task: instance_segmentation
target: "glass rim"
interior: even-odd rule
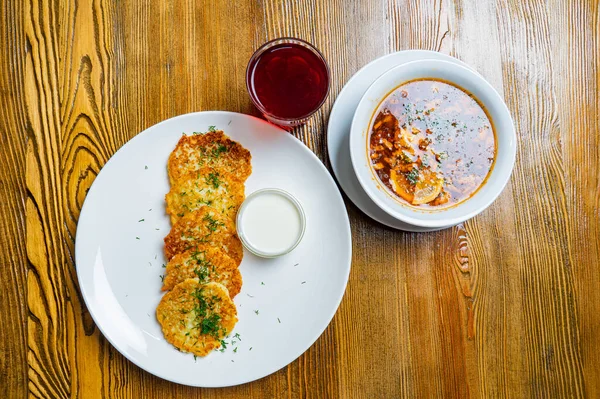
[[[291,122],[300,121],[310,117],[320,109],[328,98],[331,86],[331,77],[329,65],[321,52],[312,44],[302,39],[289,36],[269,40],[258,48],[249,59],[246,70],[246,84],[247,90],[253,103],[258,109],[262,113],[274,119],[286,122]],[[275,115],[266,110],[254,94],[250,84],[251,80],[250,67],[257,58],[270,48],[278,44],[283,44],[285,43],[293,43],[301,45],[314,53],[322,62],[325,67],[327,78],[327,87],[323,98],[315,108],[314,110],[302,116],[291,118],[286,118]]]

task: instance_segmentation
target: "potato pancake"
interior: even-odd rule
[[[237,310],[226,289],[223,285],[213,282],[206,284],[202,284],[196,279],[188,279],[176,285],[171,291],[163,296],[156,310],[156,316],[166,340],[181,351],[190,352],[198,356],[205,356],[221,346],[221,340],[231,332],[237,323]]]
[[[212,207],[205,206],[197,210],[186,215],[178,220],[164,240],[165,244],[165,254],[167,259],[171,260],[175,255],[186,251],[192,249],[201,244],[207,244],[216,248],[221,249],[226,253],[239,265],[243,256],[243,248],[239,239],[236,234],[235,226],[232,221],[222,215]]]
[[[171,186],[171,190],[165,197],[167,205],[166,210],[170,216],[172,224],[176,223],[178,219],[193,211],[208,205],[212,207],[222,215],[227,216],[231,221],[235,218],[238,209],[245,197],[245,188],[244,184],[228,173],[219,171],[212,168],[201,168],[194,179],[182,180]]]
[[[251,153],[238,143],[232,140],[221,131],[211,131],[206,134],[183,135],[168,159],[168,173],[172,185],[182,180],[195,178],[198,171],[202,168],[211,167],[232,175],[239,181],[244,182],[252,172]]]
[[[181,254],[176,255],[170,260],[166,266],[166,273],[163,283],[162,291],[171,290],[176,285],[181,282],[191,278],[198,278],[200,283],[216,282],[221,284],[226,287],[232,299],[240,292],[242,284],[242,278],[235,262],[227,255],[222,251],[206,245],[201,245],[194,249]]]

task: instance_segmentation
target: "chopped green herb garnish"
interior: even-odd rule
[[[135,238],[138,240],[140,240],[140,238],[136,236]]]
[[[196,261],[197,265],[194,270],[194,272],[198,277],[201,282],[208,282],[211,272],[211,268],[215,272],[215,266],[207,260],[203,258],[202,259],[198,258],[198,254],[205,252],[197,252],[192,255],[192,259]]]
[[[232,350],[234,351],[232,352],[237,353],[237,349],[239,349],[237,347]]]
[[[278,317],[277,319],[280,324],[281,322],[279,318]]]
[[[241,337],[240,337],[239,333],[236,333],[234,336],[234,338],[239,339],[237,340],[241,341]]]
[[[307,281],[302,281],[301,285],[302,284],[305,284],[306,282]]]
[[[205,177],[205,181],[207,185],[211,185],[215,189],[219,188],[220,184],[222,183],[220,179],[219,178],[219,174],[217,173],[211,172]]]
[[[216,313],[214,313],[209,316],[205,318],[201,321],[201,334],[205,334],[215,336],[217,336],[220,330],[221,330],[220,325],[221,316]]]
[[[191,296],[197,300],[192,309],[195,315],[193,328],[198,330],[198,334],[211,336],[217,339],[220,339],[224,333],[224,331],[220,324],[221,320],[221,316],[214,310],[216,301],[217,303],[221,299],[217,296],[213,296],[210,298],[206,298],[203,294],[204,287],[200,287],[192,292]],[[224,343],[226,347],[225,341],[220,341]]]
[[[252,347],[250,347],[249,350],[250,352],[252,349]]]
[[[194,358],[195,363],[197,360],[197,356],[196,355],[193,356]]]
[[[414,185],[415,184],[416,184],[419,178],[419,172],[418,168],[413,168],[410,172],[406,174],[406,177],[409,182]]]
[[[138,222],[138,223],[141,222],[145,221],[145,219],[140,219]]]
[[[265,283],[263,282],[261,282],[261,285],[265,285]]]
[[[212,125],[208,127],[208,130],[211,132],[215,132],[216,130],[216,126]]]
[[[164,282],[165,276],[166,275],[160,275],[161,281],[162,282]]]
[[[256,310],[254,311],[256,315],[259,315],[259,310]]]
[[[210,231],[212,232],[216,231],[218,227],[223,226],[225,224],[221,222],[214,219],[211,215],[208,214],[202,219],[207,222],[207,226]]]
[[[148,166],[146,164],[145,167],[146,171],[148,168]]]
[[[226,145],[220,144],[215,148],[213,148],[210,155],[214,158],[218,158],[219,157],[221,153],[225,152],[229,149],[225,146]]]

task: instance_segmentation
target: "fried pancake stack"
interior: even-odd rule
[[[168,171],[171,187],[166,197],[166,211],[172,222],[172,229],[165,238],[165,255],[168,260],[162,290],[167,292],[160,301],[156,314],[166,339],[181,351],[203,356],[220,347],[222,339],[231,332],[237,321],[237,310],[232,300],[241,290],[242,278],[238,268],[243,256],[243,247],[236,234],[235,221],[237,211],[245,197],[245,182],[252,170],[250,152],[220,131],[211,131],[205,134],[183,135],[168,159]]]

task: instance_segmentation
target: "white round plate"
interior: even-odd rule
[[[189,114],[170,119],[149,128],[124,145],[106,164],[90,188],[79,219],[75,249],[77,272],[84,300],[97,326],[114,347],[135,364],[155,375],[171,381],[192,386],[217,387],[236,385],[262,378],[286,366],[310,347],[329,324],[343,296],[349,275],[351,259],[351,239],[348,215],[336,184],[319,159],[299,141],[284,131],[260,119],[236,113],[215,111]],[[292,193],[302,204],[308,221],[303,241],[291,253],[276,259],[263,259],[246,252],[240,268],[243,278],[242,292],[235,298],[239,320],[232,334],[240,334],[234,345],[230,342],[225,352],[215,352],[202,359],[179,352],[165,340],[155,316],[155,309],[161,298],[161,276],[164,271],[163,238],[171,228],[165,209],[164,197],[169,189],[166,167],[168,157],[183,132],[206,131],[212,124],[251,151],[253,172],[246,182],[246,194],[268,187],[277,187]]]
[[[371,62],[355,73],[340,92],[331,111],[328,126],[327,141],[329,157],[335,175],[340,185],[351,201],[369,217],[387,226],[401,230],[415,232],[423,232],[439,230],[452,226],[438,227],[434,228],[414,226],[398,220],[378,207],[366,193],[360,184],[354,172],[350,157],[349,140],[351,125],[356,109],[361,99],[371,84],[384,73],[392,68],[405,63],[418,60],[431,59],[446,60],[470,68],[467,64],[453,57],[437,52],[422,50],[407,50],[386,55]]]

